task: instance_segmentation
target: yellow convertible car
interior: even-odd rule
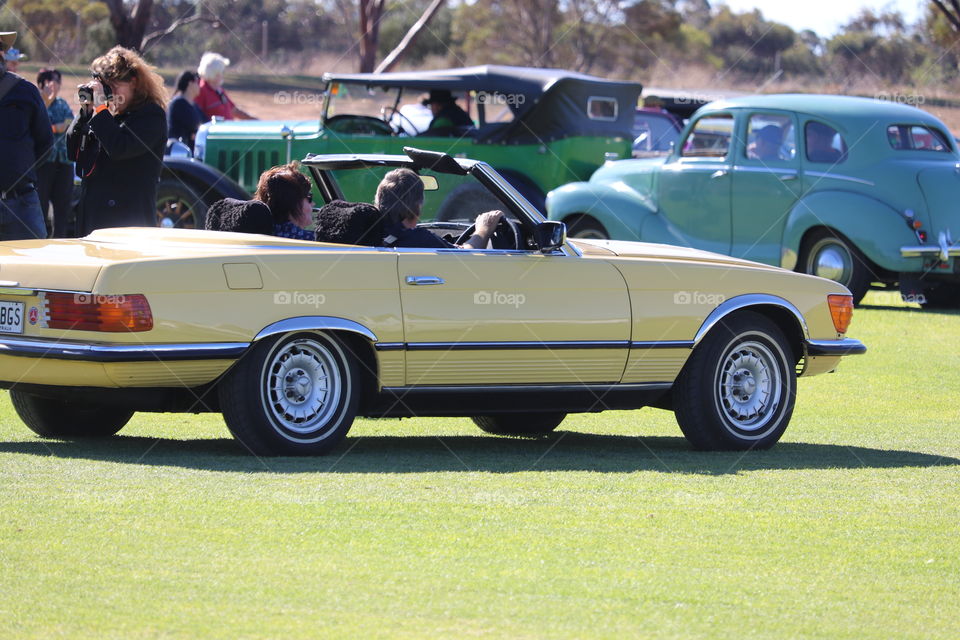
[[[835,282],[712,253],[663,245],[601,240],[567,240],[563,223],[547,220],[488,164],[409,148],[406,156],[358,155],[308,156],[302,163],[326,203],[340,199],[339,180],[353,170],[382,174],[401,166],[417,171],[426,188],[423,220],[440,204],[430,199],[440,180],[479,183],[506,214],[487,248],[390,248],[378,239],[368,245],[297,240],[222,231],[133,228],[101,229],[82,239],[2,242],[0,248],[0,379],[24,423],[43,438],[106,437],[119,431],[135,412],[221,412],[233,436],[258,456],[324,454],[343,440],[355,417],[467,416],[489,433],[534,436],[553,431],[568,413],[652,407],[672,410],[688,442],[700,449],[761,449],[777,443],[792,417],[798,378],[833,371],[843,356],[865,352],[861,342],[845,337],[853,306],[849,291]],[[473,231],[448,221],[420,225],[455,242]]]

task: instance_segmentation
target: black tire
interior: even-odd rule
[[[66,439],[76,439],[106,437],[113,435],[122,429],[130,419],[134,412],[129,410],[86,404],[79,404],[36,395],[12,389],[10,393],[11,402],[22,421],[39,436],[47,438]]]
[[[585,215],[575,215],[566,219],[568,237],[572,238],[593,239],[610,239],[609,234],[600,222],[589,216]]]
[[[546,435],[555,430],[566,417],[566,413],[517,413],[513,414],[500,414],[472,417],[473,422],[483,431],[493,434],[526,437],[536,437]]]
[[[960,308],[960,286],[948,284],[939,284],[938,286],[923,290],[923,297],[921,305],[924,309],[937,310],[954,310]]]
[[[225,421],[232,435],[256,455],[321,455],[332,449],[344,439],[356,415],[360,388],[355,363],[346,346],[335,336],[324,333],[300,333],[268,338],[258,343],[225,377],[218,386],[219,399]],[[282,384],[286,393],[280,393]]]
[[[175,177],[162,179],[158,184],[155,222],[158,227],[170,228],[204,229],[207,207],[201,196],[196,193],[193,188]]]
[[[757,313],[745,311],[723,319],[713,328],[696,348],[675,382],[673,393],[675,415],[682,432],[694,448],[704,450],[740,450],[769,448],[779,440],[791,419],[796,393],[796,359],[781,330],[769,319]]]
[[[480,184],[473,182],[467,182],[454,187],[441,204],[436,213],[434,219],[439,222],[458,221],[472,223],[480,213],[493,210],[503,210],[505,205]]]
[[[804,273],[821,276],[841,283],[851,291],[854,303],[859,304],[874,279],[873,266],[856,246],[841,234],[830,230],[823,229],[814,233],[805,241],[798,265],[798,270]]]

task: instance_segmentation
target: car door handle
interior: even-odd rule
[[[720,178],[726,175],[727,175],[728,171],[723,169],[714,172],[710,175],[710,179],[715,179]]]
[[[796,174],[784,174],[784,175],[777,176],[780,181],[787,181],[794,180],[798,179]]]
[[[406,276],[405,280],[406,284],[415,286],[428,285],[440,285],[446,283],[442,278],[435,276]]]

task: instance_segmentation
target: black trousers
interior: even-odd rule
[[[63,238],[67,237],[67,227],[72,215],[71,204],[74,171],[72,163],[54,162],[47,162],[37,167],[37,186],[41,208],[48,232],[48,237]],[[53,224],[51,233],[50,224],[47,216],[51,202],[53,206]]]

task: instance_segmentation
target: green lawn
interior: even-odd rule
[[[242,454],[217,416],[139,415],[113,440],[81,444],[39,440],[18,421],[5,394],[0,395],[0,638],[203,637],[531,637],[956,639],[960,632],[960,316],[868,305],[885,299],[873,292],[855,316],[850,335],[868,343],[869,354],[846,361],[838,373],[800,381],[797,410],[782,442],[769,452],[708,454],[689,451],[670,413],[653,409],[570,417],[550,440],[526,441],[485,436],[466,419],[359,420],[344,446],[328,458],[259,460]]]

